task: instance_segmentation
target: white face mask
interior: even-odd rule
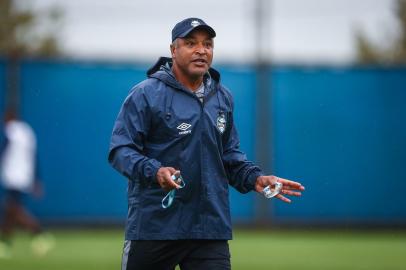
[[[276,181],[274,189],[271,189],[271,186],[267,185],[269,186],[265,187],[263,191],[262,192],[265,197],[269,199],[274,197],[279,194],[282,188],[282,183]]]

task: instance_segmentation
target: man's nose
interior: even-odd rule
[[[196,52],[200,54],[204,54],[206,53],[206,49],[203,44],[199,44],[197,47]]]

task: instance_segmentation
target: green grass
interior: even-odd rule
[[[327,269],[331,270],[338,269],[366,269],[370,270],[379,269],[406,269],[406,233],[374,232],[345,232],[341,231],[307,232],[284,231],[282,232],[261,233],[255,232],[241,232],[236,234],[231,244],[233,269],[277,269],[281,270],[296,269],[304,270],[309,269]]]
[[[232,269],[236,270],[285,269],[306,270],[329,269],[383,269],[387,270],[396,269],[406,269],[406,232],[395,232],[325,231],[259,231],[248,231],[236,230],[234,234],[234,240],[230,242],[232,257]],[[0,259],[0,269],[15,270],[30,270],[35,269],[48,270],[52,269],[63,270],[89,270],[93,269],[102,270],[120,269],[120,264],[123,232],[119,230],[53,230],[56,241],[56,247],[43,258],[37,257],[30,252],[30,238],[25,234],[19,233],[14,241],[13,250],[13,256],[9,259]]]

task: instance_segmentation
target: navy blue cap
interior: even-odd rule
[[[206,24],[202,19],[196,18],[188,18],[184,20],[183,20],[175,25],[175,26],[172,30],[172,42],[176,39],[186,37],[192,30],[200,28],[200,29],[205,29],[212,38],[216,36],[216,33],[213,28]]]

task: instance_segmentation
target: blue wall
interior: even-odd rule
[[[341,224],[368,223],[406,223],[406,197],[404,193],[406,184],[406,69],[380,69],[372,68],[358,69],[354,68],[342,69],[326,68],[314,69],[292,68],[277,68],[272,71],[273,85],[272,97],[273,119],[273,156],[275,173],[284,177],[300,180],[308,187],[302,198],[293,207],[275,203],[270,209],[276,221],[282,223],[288,222]]]
[[[6,78],[6,66],[5,61],[0,59],[0,115],[3,113],[4,109],[5,101],[6,81],[5,76]]]
[[[275,67],[269,73],[272,83],[270,104],[272,111],[269,124],[273,134],[270,152],[275,174],[285,178],[301,181],[307,189],[302,198],[295,200],[291,206],[278,201],[269,201],[268,216],[273,223],[309,224],[406,223],[406,196],[401,196],[406,187],[406,105],[406,69],[350,68],[327,68]],[[56,61],[23,61],[21,71],[21,99],[23,117],[34,127],[38,135],[41,173],[45,186],[45,197],[38,201],[32,200],[30,206],[43,220],[63,222],[123,221],[126,215],[126,180],[108,165],[106,158],[112,126],[122,102],[133,85],[145,78],[146,65]],[[241,146],[251,160],[255,158],[256,75],[254,68],[241,66],[236,67],[220,66],[223,83],[233,92],[236,110],[235,117],[241,140]],[[232,190],[230,198],[232,205],[232,215],[235,222],[248,222],[254,220],[260,195],[252,193],[244,195]],[[0,63],[0,95],[4,84],[4,64]]]
[[[6,65],[4,60],[0,59],[0,123],[3,123],[3,115],[5,103],[5,101],[6,95],[5,97],[6,89]],[[1,144],[4,139],[3,125],[1,124],[0,124],[0,142]],[[2,189],[0,183],[0,199],[2,198],[3,194]],[[0,214],[2,213],[2,209],[0,206]],[[0,200],[0,205],[2,202],[2,200]]]
[[[131,86],[143,78],[141,67],[126,65],[108,65],[81,63],[65,63],[25,62],[22,71],[22,102],[23,114],[28,122],[32,124],[38,134],[42,177],[46,184],[46,196],[44,200],[35,205],[37,211],[43,218],[57,220],[65,219],[78,221],[99,219],[118,220],[123,219],[126,213],[126,198],[125,194],[126,180],[115,172],[107,163],[107,154],[111,130],[117,113]]]

